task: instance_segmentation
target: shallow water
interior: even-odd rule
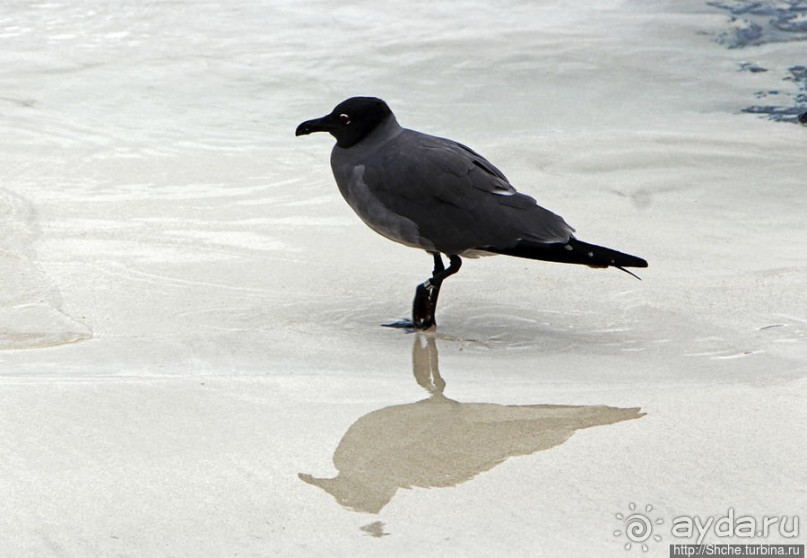
[[[0,442],[7,456],[0,479],[0,555],[329,555],[578,555],[625,556],[613,515],[637,499],[671,515],[724,513],[728,505],[751,514],[794,513],[803,507],[803,388],[807,363],[805,127],[742,113],[764,95],[792,121],[804,94],[791,69],[805,64],[803,40],[727,46],[725,39],[743,15],[697,1],[604,2],[389,3],[281,2],[6,2],[0,9],[0,274]],[[521,189],[574,225],[581,239],[644,256],[650,263],[640,282],[622,273],[501,258],[470,260],[442,289],[435,345],[441,357],[439,373],[426,378],[412,358],[418,338],[378,326],[407,315],[415,285],[431,271],[430,257],[375,236],[354,216],[335,189],[328,165],[330,137],[292,135],[299,121],[324,114],[346,96],[383,96],[404,125],[462,141],[490,158]],[[365,514],[300,479],[334,479],[344,470],[359,471],[358,494],[381,485],[389,500]],[[608,414],[602,426],[571,425],[545,444],[546,412],[559,407]],[[399,469],[372,453],[390,443],[376,418],[395,422],[396,439],[412,434],[410,451],[396,447]],[[474,452],[462,420],[494,435]],[[425,465],[418,485],[411,464]]]

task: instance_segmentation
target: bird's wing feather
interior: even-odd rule
[[[404,131],[369,157],[364,158],[364,181],[377,200],[393,213],[403,216],[415,223],[423,237],[431,239],[438,250],[448,253],[460,253],[465,250],[512,246],[523,238],[538,242],[565,242],[574,231],[562,218],[536,204],[534,198],[517,192],[501,171],[479,154],[459,143],[409,130]]]

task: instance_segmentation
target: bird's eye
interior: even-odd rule
[[[350,124],[351,123],[351,119],[349,115],[343,113],[339,115],[339,120],[341,124],[346,126]]]

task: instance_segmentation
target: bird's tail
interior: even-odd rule
[[[523,240],[514,246],[507,248],[485,248],[489,252],[532,259],[556,262],[587,265],[591,267],[599,268],[614,267],[638,278],[638,276],[623,268],[630,267],[644,268],[648,266],[647,261],[639,257],[623,253],[609,248],[591,244],[571,238],[568,242],[549,244]]]

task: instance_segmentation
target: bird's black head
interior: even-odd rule
[[[303,122],[296,128],[296,136],[305,135],[316,132],[328,132],[335,137],[338,147],[347,148],[359,142],[392,114],[391,110],[383,100],[372,97],[352,97],[338,104],[331,113],[323,117]]]

